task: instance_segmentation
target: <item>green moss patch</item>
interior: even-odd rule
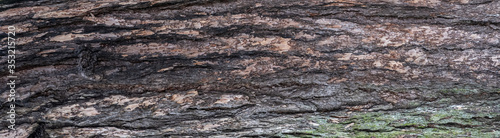
[[[309,120],[320,125],[314,129],[299,131],[304,134],[308,134],[307,136],[293,135],[279,135],[283,137],[350,137],[369,138],[374,137],[378,138],[395,137],[402,137],[406,136],[430,138],[441,137],[500,137],[500,130],[490,123],[496,122],[498,124],[499,112],[498,106],[483,106],[461,105],[457,105],[444,108],[421,107],[413,109],[401,111],[357,112],[349,114],[347,118],[337,118],[326,115],[310,117]],[[335,121],[327,121],[329,120],[337,120]]]

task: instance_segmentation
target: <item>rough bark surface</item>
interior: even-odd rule
[[[0,7],[0,34],[2,38],[1,65],[7,65],[6,37],[7,26],[16,26],[17,33],[16,73],[18,77],[16,109],[16,131],[8,131],[6,119],[9,108],[7,100],[9,89],[2,85],[7,83],[7,67],[0,67],[1,115],[0,137],[174,137],[181,136],[204,137],[214,136],[235,137],[453,137],[461,136],[478,137],[500,137],[500,1],[492,0],[200,0],[145,0],[137,1],[115,0],[67,0],[3,1]]]

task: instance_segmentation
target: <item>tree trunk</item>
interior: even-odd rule
[[[147,0],[135,1],[45,0],[3,1],[0,10],[0,33],[2,44],[0,76],[1,92],[1,116],[0,137],[216,137],[406,137],[458,137],[462,136],[481,137],[500,137],[500,1],[480,0],[309,0]],[[9,73],[9,48],[15,50],[15,73]],[[11,109],[15,109],[15,132],[8,127]],[[8,83],[15,79],[15,101],[8,101],[11,90]],[[11,41],[16,43],[14,48],[6,47]]]

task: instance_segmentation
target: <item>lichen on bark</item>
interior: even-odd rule
[[[500,61],[500,1],[476,0],[295,0],[146,0],[139,1],[109,0],[97,1],[81,0],[67,1],[32,0],[26,1],[0,1],[0,33],[2,44],[6,42],[6,26],[17,26],[16,42],[19,53],[16,57],[17,74],[21,83],[17,86],[18,101],[16,101],[17,129],[22,131],[9,131],[5,122],[0,125],[0,137],[218,137],[461,137],[499,137]],[[8,89],[1,87],[1,107],[0,118],[6,119]],[[7,69],[2,67],[0,71],[0,84],[7,83]],[[2,50],[0,61],[3,65],[7,63],[7,53]]]

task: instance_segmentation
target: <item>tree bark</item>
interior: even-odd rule
[[[16,58],[16,102],[8,102],[10,88],[6,85],[1,87],[1,119],[8,120],[11,103],[15,103],[16,119],[16,131],[10,131],[8,121],[2,121],[0,137],[213,137],[217,136],[228,137],[416,137],[420,136],[441,137],[469,136],[474,137],[500,137],[500,111],[500,1],[480,0],[309,0],[144,0],[138,1],[41,0],[37,1],[0,1],[0,32],[2,43],[0,85],[9,83],[7,46],[9,26],[15,26]]]

